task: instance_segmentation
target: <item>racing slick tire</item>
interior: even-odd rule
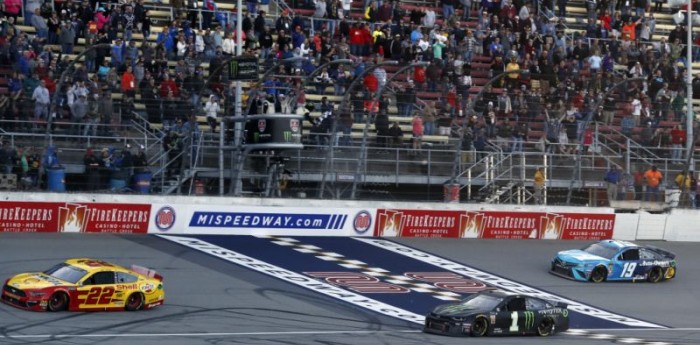
[[[651,269],[648,276],[647,280],[652,283],[657,283],[663,280],[664,274],[664,273],[661,267],[656,266]]]
[[[54,312],[67,310],[69,303],[69,299],[68,295],[64,292],[59,291],[51,295],[48,301],[47,306],[47,310]]]
[[[144,295],[139,292],[135,292],[137,293],[132,293],[127,299],[125,305],[125,310],[130,311],[136,311],[142,309],[144,305]]]
[[[488,331],[489,324],[487,319],[485,317],[481,316],[476,318],[471,325],[470,334],[471,335],[475,337],[482,337],[486,335],[487,335]]]
[[[590,280],[591,281],[595,283],[600,283],[604,281],[605,281],[607,274],[607,270],[605,267],[601,266],[596,266],[591,273]]]
[[[555,323],[553,319],[549,317],[546,317],[541,321],[537,327],[536,332],[537,330],[537,335],[544,337],[551,335],[553,332]]]

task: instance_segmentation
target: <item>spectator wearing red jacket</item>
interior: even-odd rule
[[[363,25],[362,29],[361,30],[363,45],[363,56],[369,56],[371,51],[371,48],[373,44],[373,38],[371,33],[369,29],[369,27]]]
[[[351,55],[356,56],[362,56],[362,46],[363,42],[362,31],[362,27],[364,27],[364,24],[356,24],[350,28],[349,35],[349,42]]]
[[[173,81],[170,77],[168,73],[164,74],[164,78],[160,85],[160,91],[161,97],[167,97],[170,91],[171,93],[172,91],[172,96],[175,97],[179,97],[179,90],[177,85],[174,80]]]
[[[415,89],[417,90],[421,90],[425,84],[426,80],[426,75],[425,68],[421,66],[417,66],[414,68],[413,79],[413,80],[415,84]]]
[[[372,93],[375,93],[378,89],[378,80],[376,76],[372,73],[368,73],[364,78],[364,84],[367,89]]]
[[[686,142],[687,134],[686,130],[683,129],[682,125],[678,125],[670,132],[671,140],[671,144],[672,149],[671,156],[672,161],[676,163],[682,164],[683,152],[683,148]]]
[[[132,71],[132,67],[129,65],[126,69],[122,76],[121,83],[121,90],[128,98],[133,98],[135,94],[135,77]]]

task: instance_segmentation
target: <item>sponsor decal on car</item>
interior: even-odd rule
[[[117,290],[134,290],[138,289],[138,284],[136,283],[132,283],[134,284],[117,284],[116,287]]]
[[[141,291],[142,291],[146,293],[150,293],[155,289],[155,285],[150,283],[146,283],[141,286]]]
[[[643,261],[638,264],[641,266],[652,266],[669,267],[670,265],[669,261],[665,261],[655,260],[653,261]]]
[[[535,316],[533,311],[525,311],[524,314],[524,325],[525,329],[530,329],[534,327],[534,324]]]

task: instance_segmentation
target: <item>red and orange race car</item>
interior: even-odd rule
[[[13,276],[6,281],[3,287],[1,300],[13,306],[34,311],[55,311],[68,310],[72,311],[135,310],[149,309],[164,303],[163,277],[152,270],[138,266],[133,266],[129,269],[99,260],[83,258],[67,260],[43,272],[24,273]]]

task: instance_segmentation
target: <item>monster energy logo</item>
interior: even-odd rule
[[[534,327],[535,314],[531,311],[525,311],[524,314],[524,323],[525,329],[530,329]]]
[[[230,66],[230,75],[235,77],[236,76],[238,75],[238,61],[231,61]]]
[[[287,142],[291,142],[292,140],[292,132],[290,131],[284,131],[283,133],[284,137],[284,141]]]
[[[255,143],[259,142],[260,138],[260,136],[259,138],[260,134],[256,132],[255,134],[254,132],[254,141]]]

